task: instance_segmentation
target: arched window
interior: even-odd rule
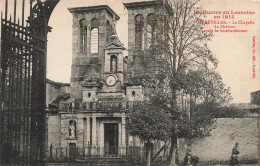
[[[106,26],[106,30],[107,36],[106,40],[108,43],[110,39],[109,39],[111,35],[111,26],[109,21],[107,21]]]
[[[143,38],[144,34],[143,32],[144,20],[142,15],[137,15],[135,18],[135,48],[139,50],[143,49]]]
[[[69,138],[71,139],[76,138],[76,121],[74,120],[70,120],[69,123],[68,132],[69,130]]]
[[[110,61],[110,71],[112,72],[116,72],[117,70],[117,56],[113,55],[112,54]]]
[[[156,25],[157,19],[155,14],[149,14],[147,17],[147,48],[149,48],[153,43],[154,45],[154,40],[153,40],[156,36]]]
[[[99,38],[99,34],[98,25],[99,25],[98,23],[98,19],[93,19],[91,22],[91,53],[98,53]]]
[[[81,20],[80,23],[80,52],[82,53],[86,53],[87,49],[87,24],[86,20]]]

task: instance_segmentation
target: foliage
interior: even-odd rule
[[[186,118],[182,118],[183,120],[181,121],[180,119],[179,123],[182,124],[178,126],[177,130],[178,130],[177,134],[179,138],[186,138],[191,139],[191,138],[208,136],[209,135],[212,128],[211,127],[214,123],[215,122],[214,115],[215,110],[217,109],[213,103],[204,103],[202,104],[197,105],[191,110],[190,115],[190,119],[187,118],[187,116],[183,116]]]
[[[230,87],[226,88],[225,84],[222,81],[220,74],[213,70],[205,70],[207,71],[199,70],[193,70],[195,71],[190,71],[186,74],[183,75],[182,80],[183,81],[182,88],[184,92],[192,95],[196,101],[194,101],[195,103],[199,102],[200,103],[213,103],[217,106],[221,106],[228,105],[232,99],[230,91]]]
[[[145,141],[147,146],[147,154],[146,156],[147,166],[150,166],[151,160],[152,139],[153,140],[162,140],[166,141],[169,137],[170,132],[172,123],[171,122],[171,114],[163,109],[158,102],[159,101],[154,101],[155,98],[151,98],[147,101],[143,103],[141,107],[139,109],[135,109],[134,111],[130,113],[129,118],[126,124],[126,127],[131,135],[138,136],[140,139]]]
[[[157,105],[156,106],[151,104],[151,102],[145,102],[141,108],[134,111],[130,113],[129,117],[129,121],[127,122],[126,126],[129,131],[130,134],[138,136],[141,139],[148,142],[148,141],[155,140],[164,140],[168,138],[169,138],[169,133],[171,126],[170,114],[166,112]]]

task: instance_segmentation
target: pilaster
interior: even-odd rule
[[[100,152],[100,156],[103,156],[104,154],[104,124],[101,120],[100,122],[99,131],[99,144]]]
[[[97,154],[97,147],[96,142],[97,144],[96,139],[96,117],[92,117],[92,140],[91,151],[91,155],[94,156]]]
[[[126,141],[125,137],[126,133],[125,132],[125,117],[122,117],[122,121],[121,124],[122,122],[121,129],[121,134],[122,138],[121,143],[121,155],[124,156],[126,155],[126,144],[125,139]]]
[[[84,122],[83,118],[78,118],[77,134],[76,138],[77,136],[78,139],[78,145],[76,146],[83,147],[84,147],[84,139],[83,141],[84,135],[83,137],[84,133],[83,130],[84,132]]]

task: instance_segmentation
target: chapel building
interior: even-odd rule
[[[123,3],[128,11],[128,56],[123,55],[126,49],[117,36],[115,25],[120,18],[110,7],[106,5],[85,7],[69,8],[73,18],[73,27],[72,60],[70,84],[58,84],[50,81],[47,87],[47,99],[48,111],[47,118],[46,153],[50,154],[50,147],[59,147],[62,149],[60,153],[67,153],[71,156],[78,154],[93,156],[102,156],[106,155],[119,156],[126,156],[128,146],[139,146],[143,143],[135,136],[130,136],[125,126],[128,113],[141,103],[144,99],[144,86],[131,81],[131,77],[134,69],[139,63],[137,63],[139,54],[145,51],[150,45],[155,28],[156,22],[156,9],[159,5],[153,1],[145,1],[145,2]]]

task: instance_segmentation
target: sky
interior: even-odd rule
[[[236,15],[236,20],[254,21],[255,25],[239,25],[240,29],[246,29],[249,31],[245,33],[215,33],[213,40],[208,43],[208,45],[211,50],[216,56],[219,62],[217,70],[222,76],[224,84],[231,88],[231,92],[233,99],[232,103],[246,103],[250,102],[250,92],[252,92],[260,89],[260,72],[259,68],[260,64],[259,49],[260,44],[259,31],[256,27],[259,27],[259,2],[256,0],[202,0],[199,6],[208,11],[243,11],[247,10],[256,12],[256,15]],[[127,11],[122,2],[134,2],[139,0],[61,0],[56,7],[53,12],[50,19],[49,24],[53,29],[48,35],[47,60],[47,78],[59,82],[69,83],[70,81],[72,54],[72,14],[66,9],[73,7],[93,6],[100,5],[108,5],[120,16],[120,20],[117,22],[116,27],[119,38],[127,49],[128,36],[127,32],[128,28]],[[252,50],[253,36],[256,36],[256,68],[256,78],[252,80]],[[18,6],[17,4],[18,11],[21,11],[19,3],[21,4],[22,0],[17,0]],[[1,4],[1,8],[3,8],[4,0],[0,0]],[[9,1],[9,8],[12,6],[13,0]],[[213,15],[208,15],[208,19],[213,19]],[[25,0],[27,5],[29,0]],[[26,9],[28,12],[28,4]],[[9,9],[9,13],[13,10]]]

